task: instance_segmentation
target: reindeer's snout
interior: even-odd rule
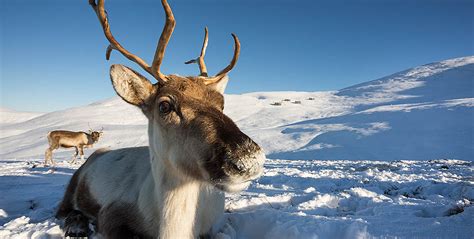
[[[228,192],[237,192],[246,189],[251,181],[261,176],[263,172],[263,167],[266,157],[261,148],[249,138],[245,136],[246,140],[242,143],[227,149],[224,158],[224,162],[221,168],[224,173],[223,177],[217,187]]]
[[[243,190],[249,185],[251,181],[259,177],[263,172],[263,167],[266,157],[259,145],[253,141],[250,137],[243,133],[231,119],[216,109],[208,108],[206,114],[195,121],[194,128],[200,129],[205,133],[208,145],[203,166],[212,184],[224,191],[231,192],[235,192]]]
[[[245,180],[251,180],[256,178],[260,176],[263,171],[263,165],[266,158],[264,153],[258,145],[250,139],[247,139],[243,145],[239,145],[236,149],[229,151],[226,155],[225,161],[223,169],[228,176],[232,178],[241,178]]]

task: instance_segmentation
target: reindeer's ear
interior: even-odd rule
[[[207,87],[208,87],[222,94],[224,94],[225,89],[229,80],[229,77],[226,75],[224,76],[216,82],[208,84]]]
[[[114,88],[117,93],[122,99],[131,104],[138,106],[143,106],[148,98],[153,94],[154,88],[150,81],[143,76],[131,69],[125,66],[116,64],[111,66],[110,71],[110,75],[112,82]]]

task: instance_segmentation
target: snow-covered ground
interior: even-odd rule
[[[417,67],[384,78],[332,92],[268,92],[226,96],[225,112],[250,136],[264,148],[268,158],[264,176],[250,186],[245,192],[227,196],[225,222],[231,225],[221,229],[220,236],[228,235],[243,238],[474,238],[474,124],[474,57],[464,57]],[[0,238],[43,238],[60,237],[62,233],[53,215],[69,179],[79,165],[69,165],[66,161],[71,157],[72,151],[60,150],[53,155],[59,166],[53,171],[40,165],[47,145],[45,134],[52,129],[87,130],[90,125],[95,128],[104,127],[104,137],[95,147],[120,148],[147,144],[146,121],[138,110],[117,98],[113,98],[85,106],[43,114],[33,114],[4,110],[0,111]],[[90,155],[94,150],[88,149],[85,155]]]

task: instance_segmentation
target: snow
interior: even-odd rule
[[[22,132],[23,131],[18,131],[13,128],[11,128],[8,132],[4,130],[4,126],[9,124],[20,123],[37,117],[43,114],[44,113],[32,112],[21,112],[13,110],[8,108],[2,107],[0,107],[0,136],[2,137],[6,137],[8,136],[17,134]]]
[[[465,57],[420,66],[373,81],[331,92],[259,92],[240,95],[226,95],[225,113],[233,119],[240,128],[263,147],[268,157],[263,176],[242,193],[227,195],[225,216],[216,227],[215,238],[466,238],[474,238],[474,143],[474,57]],[[67,163],[73,152],[59,149],[53,156],[58,165],[54,170],[41,166],[47,144],[45,134],[53,129],[84,130],[104,127],[105,134],[95,148],[109,147],[116,148],[147,145],[148,141],[146,133],[147,121],[139,110],[116,97],[84,106],[48,113],[25,113],[1,108],[0,117],[0,238],[61,238],[60,223],[53,216],[69,179],[79,166]],[[92,153],[94,149],[86,149],[86,156]]]
[[[4,124],[15,123],[20,123],[39,116],[43,114],[44,113],[36,112],[23,112],[15,111],[15,110],[3,107],[0,107],[0,125]]]

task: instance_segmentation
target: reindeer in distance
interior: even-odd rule
[[[89,129],[88,133],[80,131],[78,132],[62,130],[58,130],[52,131],[47,134],[47,137],[49,145],[45,152],[45,165],[48,165],[49,161],[54,166],[54,162],[52,156],[53,151],[61,147],[64,148],[75,148],[75,152],[71,161],[70,162],[71,164],[76,162],[77,155],[80,154],[82,160],[84,160],[84,148],[92,147],[94,143],[98,142],[103,133],[103,127],[100,131],[96,131]]]

